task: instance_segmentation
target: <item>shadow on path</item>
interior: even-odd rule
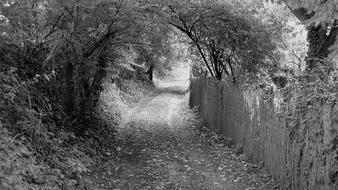
[[[256,189],[272,189],[275,183],[274,181],[268,174],[257,169],[257,166],[249,163],[243,155],[236,155],[232,149],[226,146],[222,138],[211,132],[205,128],[199,123],[195,113],[190,110],[187,105],[187,90],[181,87],[170,86],[172,87],[160,88],[158,95],[147,100],[135,108],[126,119],[125,124],[118,129],[117,136],[117,153],[112,160],[106,163],[101,170],[94,175],[102,189],[186,189],[197,190],[201,189],[210,190],[218,189],[237,190],[241,189],[245,190]]]

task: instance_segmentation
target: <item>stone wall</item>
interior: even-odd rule
[[[189,103],[191,107],[199,106],[200,115],[206,125],[216,132],[220,133],[232,138],[234,143],[242,145],[244,153],[255,162],[262,162],[270,171],[273,176],[281,179],[282,189],[337,189],[338,179],[338,117],[337,106],[331,107],[315,104],[309,109],[301,111],[291,104],[286,106],[282,114],[276,114],[281,110],[278,106],[278,98],[265,100],[257,93],[253,93],[243,92],[237,88],[211,79],[192,79],[190,89],[190,99]],[[288,119],[290,117],[297,118],[296,121]]]

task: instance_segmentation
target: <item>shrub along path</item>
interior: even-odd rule
[[[189,189],[193,190],[204,189],[220,189],[237,190],[241,189],[245,190],[254,189],[277,189],[276,182],[264,171],[255,165],[248,162],[244,155],[238,154],[238,149],[229,147],[228,142],[221,137],[210,131],[198,123],[196,116],[187,106],[187,95],[172,87],[162,91],[156,96],[146,102],[142,102],[139,106],[132,110],[126,119],[126,123],[118,129],[117,136],[117,144],[116,153],[112,156],[112,160],[107,162],[93,174],[97,185],[104,189]]]

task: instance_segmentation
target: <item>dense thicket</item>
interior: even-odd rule
[[[309,43],[306,60],[308,70],[312,70],[321,66],[322,61],[330,56],[330,58],[337,58],[337,33],[338,35],[337,20],[338,18],[336,13],[337,9],[337,1],[330,1],[326,0],[322,1],[311,0],[307,1],[296,0],[294,1],[288,0],[278,1],[285,3],[299,20],[302,23],[306,25],[308,31],[307,35],[307,39]]]
[[[49,122],[83,136],[88,129],[100,126],[97,122],[95,111],[102,87],[103,80],[110,76],[113,82],[133,78],[143,81],[152,81],[154,69],[161,73],[172,66],[172,59],[176,57],[173,45],[175,39],[181,39],[180,35],[185,36],[186,42],[190,47],[191,57],[195,58],[192,68],[193,75],[198,76],[204,75],[234,83],[250,82],[254,83],[258,80],[273,80],[276,84],[281,79],[284,87],[283,78],[274,78],[273,74],[280,70],[280,50],[284,44],[281,33],[287,30],[286,23],[271,15],[263,15],[257,11],[265,7],[260,1],[234,1],[228,2],[216,1],[184,1],[168,0],[164,1],[104,0],[93,1],[89,0],[35,0],[31,1],[9,0],[0,0],[0,23],[1,93],[1,117],[21,130],[19,122],[31,117],[38,117],[43,122]],[[328,38],[335,34],[336,27],[327,23],[331,17],[325,16],[326,34],[330,27]],[[324,23],[323,19],[317,19],[311,22]],[[322,9],[306,8],[318,12]],[[317,18],[315,13],[313,18]]]
[[[220,80],[224,78],[234,82],[241,76],[257,73],[262,70],[267,71],[276,66],[274,59],[276,46],[270,33],[268,25],[262,23],[252,15],[244,16],[232,11],[232,4],[188,1],[163,1],[162,2],[122,0],[88,1],[38,0],[30,1],[2,0],[0,4],[1,20],[1,47],[0,52],[1,56],[2,100],[2,108],[6,118],[15,124],[21,116],[20,112],[27,108],[36,114],[40,114],[42,119],[66,128],[79,134],[84,135],[89,126],[99,126],[95,122],[95,108],[102,89],[101,85],[108,72],[113,76],[113,82],[134,77],[145,81],[152,80],[154,68],[160,71],[170,68],[171,59],[174,57],[172,44],[176,32],[183,32],[191,41],[192,49],[200,59],[204,65],[195,64],[195,70],[205,71],[206,67],[210,75]],[[18,106],[18,101],[23,104]]]
[[[159,59],[165,57],[167,62],[170,58],[170,47],[167,43],[169,33],[169,29],[153,17],[152,13],[145,4],[121,0],[113,1],[65,1],[57,0],[49,1],[38,0],[34,1],[1,1],[1,59],[2,93],[4,103],[8,106],[23,100],[34,112],[43,113],[45,118],[78,133],[82,135],[92,121],[94,116],[93,112],[102,89],[101,84],[106,75],[107,71],[113,69],[116,74],[114,78],[128,79],[136,74],[140,80],[146,80],[142,66],[150,68],[148,72],[150,80],[152,75],[152,69],[155,63],[164,61]],[[13,117],[19,117],[17,106],[13,107]],[[130,57],[136,62],[128,61]],[[5,113],[8,108],[4,108]],[[12,120],[17,122],[17,118]]]
[[[261,72],[270,72],[273,68],[277,69],[278,63],[277,45],[274,41],[274,33],[272,31],[271,25],[264,23],[256,18],[249,11],[244,14],[238,10],[239,8],[232,4],[216,3],[207,1],[201,4],[197,3],[188,3],[190,4],[179,3],[168,6],[169,23],[182,32],[191,40],[193,47],[193,52],[202,58],[203,68],[196,63],[194,68],[197,72],[201,71],[219,80],[226,79],[235,83],[237,78],[243,78]]]
[[[103,83],[115,83],[118,87],[125,80],[135,80],[152,85],[154,71],[162,74],[175,65],[175,59],[182,57],[182,52],[188,53],[187,59],[192,59],[192,76],[197,77],[212,77],[229,83],[244,84],[266,90],[265,95],[272,99],[272,92],[281,87],[285,102],[296,101],[298,106],[297,113],[290,120],[298,120],[304,116],[308,117],[311,107],[306,107],[315,102],[336,107],[337,75],[337,64],[328,58],[337,58],[337,1],[321,1],[315,0],[303,1],[279,0],[290,8],[295,16],[307,26],[309,47],[306,62],[307,72],[303,73],[302,65],[304,61],[306,44],[296,46],[286,44],[286,37],[293,32],[288,23],[293,15],[284,12],[282,19],[273,13],[267,13],[268,6],[259,0],[234,0],[230,1],[194,0],[36,0],[0,0],[0,127],[6,126],[13,135],[11,142],[19,138],[26,141],[34,147],[34,152],[45,158],[54,153],[62,159],[61,149],[73,145],[76,138],[82,142],[90,142],[94,139],[100,145],[114,145],[114,127],[117,123],[109,123],[97,113],[100,97],[104,88]],[[283,54],[292,54],[295,63],[300,74],[296,77],[283,60]],[[48,164],[56,167],[52,156]],[[78,155],[78,150],[72,149],[74,155]],[[333,173],[333,179],[337,179],[337,173]],[[103,139],[112,141],[103,143]],[[290,46],[292,50],[285,53]]]

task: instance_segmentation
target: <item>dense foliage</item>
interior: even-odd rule
[[[132,76],[135,69],[142,75],[143,71],[142,64],[146,63],[146,67],[153,65],[163,56],[170,58],[170,46],[167,45],[165,36],[169,36],[169,29],[155,19],[150,19],[152,14],[147,7],[132,1],[63,1],[59,0],[49,1],[1,1],[1,12],[2,16],[1,31],[1,72],[7,72],[12,71],[12,75],[17,75],[19,83],[24,82],[36,81],[33,85],[50,104],[54,104],[51,109],[58,109],[59,115],[55,117],[56,121],[67,120],[62,125],[70,123],[69,129],[82,134],[90,121],[100,93],[102,89],[101,85],[109,68],[114,68],[117,74],[125,78]],[[128,60],[127,52],[134,54],[131,59],[138,60],[139,65],[133,65]],[[77,123],[78,129],[73,128],[73,122]]]
[[[294,1],[288,0],[278,1],[286,4],[292,11],[287,13],[283,8],[282,19],[274,14],[266,13],[267,8],[261,0],[203,1],[189,0],[44,0],[0,0],[0,127],[5,126],[13,136],[13,141],[18,138],[32,145],[32,151],[45,158],[51,155],[48,165],[55,165],[54,158],[61,149],[77,143],[92,142],[103,150],[109,146],[114,146],[115,121],[103,119],[101,114],[114,109],[115,103],[102,108],[102,97],[113,101],[107,89],[110,83],[114,83],[114,90],[130,90],[123,85],[129,80],[132,85],[140,83],[148,87],[152,85],[153,75],[156,71],[161,75],[175,66],[175,61],[183,56],[192,60],[192,76],[197,77],[211,77],[231,83],[255,85],[270,92],[271,88],[267,84],[275,83],[277,87],[286,87],[287,80],[291,81],[286,89],[300,95],[289,99],[306,104],[305,98],[320,99],[336,104],[334,89],[337,79],[337,62],[325,60],[331,55],[331,59],[337,57],[337,1],[300,0]],[[297,41],[287,44],[286,37],[292,33],[292,28],[288,26],[292,12],[308,29],[309,48],[305,60],[304,42]],[[289,49],[287,53],[300,74],[305,61],[309,72],[299,78],[285,71],[282,49]],[[290,76],[275,76],[280,72]]]
[[[200,56],[202,61],[202,66],[196,62],[194,66],[194,72],[207,74],[219,80],[225,79],[235,83],[238,78],[245,77],[261,72],[260,70],[268,71],[277,66],[277,59],[278,55],[276,51],[277,47],[274,41],[274,35],[271,31],[271,25],[265,24],[258,20],[250,12],[243,14],[236,5],[222,3],[208,2],[199,3],[195,2],[182,2],[180,3],[176,2],[168,5],[167,12],[168,19],[170,24],[183,33],[192,41],[192,53]]]
[[[139,80],[152,80],[154,68],[160,72],[170,68],[175,57],[173,46],[176,32],[183,32],[191,41],[192,52],[205,64],[201,66],[197,60],[193,70],[205,71],[220,80],[224,79],[234,82],[259,72],[270,72],[276,69],[276,44],[269,25],[262,23],[251,13],[245,16],[241,13],[240,6],[235,4],[187,1],[175,1],[171,0],[161,2],[122,0],[90,1],[70,1],[54,0],[50,1],[38,0],[21,2],[14,0],[10,1],[2,0],[0,4],[1,8],[1,70],[3,77],[13,76],[10,80],[17,80],[19,87],[15,88],[12,83],[3,82],[15,90],[2,91],[4,96],[12,98],[14,104],[19,99],[16,90],[23,88],[22,83],[32,89],[28,104],[35,111],[46,115],[43,119],[75,132],[80,135],[84,135],[89,126],[98,126],[91,121],[97,121],[95,111],[102,88],[102,82],[108,75],[113,77],[113,81],[128,79],[135,77]]]
[[[3,105],[5,111],[11,107],[13,115],[5,118],[15,118],[21,116],[15,104],[24,100],[23,106],[43,115],[42,119],[77,133],[83,135],[89,126],[98,125],[91,122],[97,117],[95,111],[105,78],[110,77],[116,82],[126,79],[135,78],[142,81],[152,81],[154,68],[161,73],[171,67],[174,58],[176,58],[174,44],[180,33],[187,37],[194,63],[192,67],[193,75],[198,76],[204,75],[231,82],[254,82],[265,77],[275,79],[273,74],[280,70],[280,49],[285,48],[283,32],[288,33],[287,20],[282,20],[271,14],[263,14],[258,11],[265,9],[264,4],[254,0],[248,2],[240,1],[223,2],[166,0],[161,2],[153,1],[116,0],[94,1],[84,0],[80,1],[46,0],[25,1],[13,0],[1,0],[0,5],[1,11],[0,39],[1,69]],[[286,4],[294,10],[306,9],[308,17],[307,22],[326,26],[325,33],[329,32],[326,41],[330,40],[335,33],[334,18],[334,14],[322,14],[324,9],[333,5],[331,1],[326,1],[320,4],[316,1],[299,5],[287,0]],[[300,71],[303,54],[294,48],[295,63]],[[317,49],[310,44],[308,57]],[[324,44],[327,50],[330,44]],[[295,10],[294,14],[300,18]],[[9,119],[14,122],[18,119]]]
[[[293,13],[299,20],[301,22],[307,26],[308,33],[307,36],[307,40],[309,43],[309,47],[307,53],[306,61],[308,70],[312,70],[322,65],[322,61],[328,58],[332,59],[337,59],[337,36],[338,32],[337,23],[337,1],[330,1],[326,0],[322,1],[311,0],[307,1],[299,0],[282,0],[277,2],[281,3],[285,3]]]

